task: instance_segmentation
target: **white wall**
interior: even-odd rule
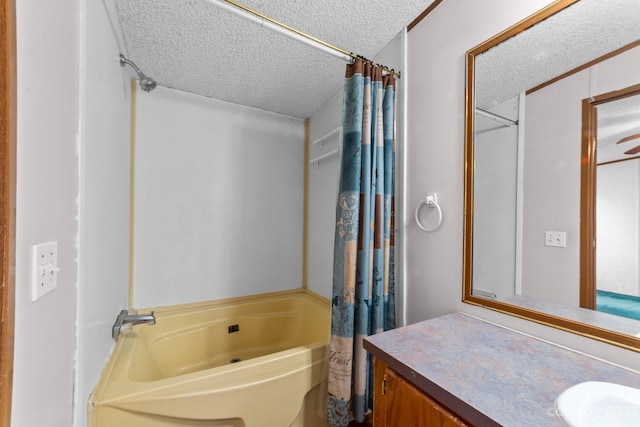
[[[302,248],[304,124],[301,120],[160,87],[150,93],[138,93],[136,105],[135,236],[134,263],[134,306],[138,308],[201,301],[302,287]]]
[[[640,362],[636,353],[510,316],[462,303],[462,275],[464,123],[465,52],[550,3],[548,0],[532,0],[525,2],[515,2],[508,0],[490,0],[479,2],[472,0],[448,0],[439,4],[434,11],[408,33],[408,54],[409,68],[407,157],[408,161],[407,210],[414,209],[427,192],[437,191],[444,215],[443,225],[437,232],[429,234],[421,232],[413,221],[409,221],[407,233],[408,315],[410,323],[460,310],[485,319],[638,369]]]
[[[308,190],[307,283],[307,288],[329,299],[332,297],[333,270],[333,251],[335,235],[335,221],[340,162],[339,153],[318,162],[314,162],[309,165],[308,174],[309,185]],[[314,143],[335,129],[341,126],[341,118],[343,98],[343,93],[341,89],[317,112],[309,120],[309,156],[311,160],[331,150],[339,149],[340,144],[341,132],[334,134],[325,140],[320,142]]]
[[[86,401],[113,346],[109,329],[119,310],[127,306],[128,289],[129,77],[118,64],[119,50],[103,2],[71,2],[63,5],[34,0],[17,1],[18,73],[18,131],[16,313],[16,333],[12,426],[86,426]],[[34,303],[30,301],[30,245],[51,240],[59,241],[59,271],[58,288]]]
[[[108,6],[114,15],[113,2],[89,1],[83,2],[81,35],[81,114],[79,174],[80,188],[79,204],[78,271],[77,366],[75,396],[75,426],[86,426],[87,400],[114,345],[111,335],[111,327],[120,310],[128,307],[129,239],[130,124],[130,71],[120,66],[118,56],[121,51],[112,24],[117,30],[118,20],[109,21]]]
[[[76,310],[76,229],[76,200],[78,192],[77,169],[79,50],[79,1],[59,2],[39,0],[20,0],[16,2],[17,46],[17,186],[15,339],[12,426],[71,426],[73,422],[74,358]],[[57,288],[35,302],[31,302],[31,245],[57,240],[59,272]]]
[[[597,231],[596,283],[598,289],[608,291],[639,296],[640,290],[640,160],[636,160],[613,163],[597,166],[597,182],[596,205]]]

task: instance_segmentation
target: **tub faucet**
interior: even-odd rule
[[[140,314],[132,313],[130,314],[128,310],[122,310],[118,316],[117,319],[112,328],[112,337],[115,341],[120,334],[123,324],[127,324],[136,325],[144,323],[151,325],[154,325],[156,322],[155,316],[153,311],[149,314]]]

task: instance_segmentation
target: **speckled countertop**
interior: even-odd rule
[[[365,338],[364,348],[405,378],[475,426],[535,427],[550,426],[565,426],[554,407],[554,401],[561,392],[573,385],[586,381],[606,381],[640,388],[640,375],[616,366],[460,313],[455,313]]]

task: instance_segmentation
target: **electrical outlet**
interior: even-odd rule
[[[566,232],[550,231],[545,231],[545,246],[550,247],[562,247],[562,248],[566,247]]]
[[[57,284],[57,275],[59,270],[57,260],[57,242],[50,242],[32,246],[32,301],[35,301],[44,295],[56,288]]]

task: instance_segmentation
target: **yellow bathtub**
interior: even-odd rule
[[[89,427],[167,427],[171,426],[208,427],[307,427],[326,426],[322,404],[326,374],[326,351],[329,338],[330,309],[328,301],[303,291],[258,296],[232,301],[155,309],[156,325],[135,325],[130,332],[121,335],[89,402]]]

